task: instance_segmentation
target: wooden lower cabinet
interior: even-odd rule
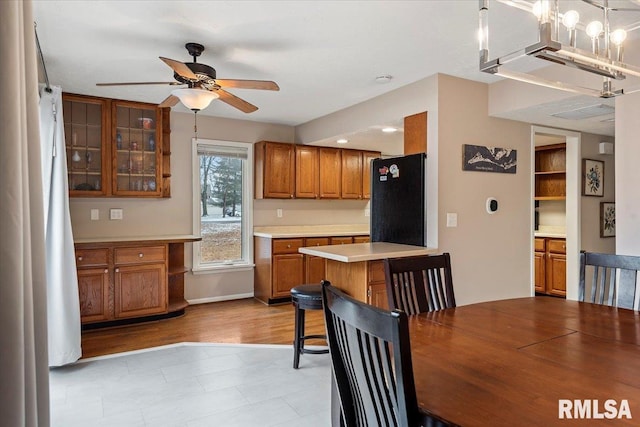
[[[150,264],[129,265],[115,268],[115,312],[114,317],[118,319],[145,316],[166,313],[168,304],[167,293],[167,279],[165,263],[154,263]]]
[[[384,265],[382,260],[377,260],[375,261],[368,261],[367,272],[367,303],[374,306],[387,310],[388,310],[388,302],[384,271]]]
[[[562,297],[566,297],[566,240],[555,238],[535,238],[534,249],[534,284],[536,293]]]
[[[326,278],[326,259],[299,253],[298,249],[302,247],[325,246],[331,244],[351,244],[354,240],[354,236],[326,237],[273,238],[254,236],[254,297],[267,304],[290,301],[290,289],[300,284],[317,283]],[[368,238],[368,236],[356,236],[356,238]]]
[[[273,287],[272,298],[283,298],[290,297],[290,290],[296,286],[304,283],[304,254],[288,254],[286,255],[275,255],[273,258]]]
[[[109,269],[105,267],[103,268],[78,268],[77,272],[81,319],[82,323],[105,321],[110,317],[109,299],[110,292],[110,282]]]

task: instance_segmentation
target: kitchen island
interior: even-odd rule
[[[425,247],[383,242],[376,242],[372,243],[361,243],[333,246],[299,247],[300,253],[326,259],[325,278],[337,287],[358,300],[383,308],[388,308],[386,293],[383,260],[387,258],[396,258],[434,254],[438,252],[437,248]]]

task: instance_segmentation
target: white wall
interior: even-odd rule
[[[640,167],[638,166],[640,158],[640,145],[639,141],[640,129],[640,120],[638,120],[638,111],[640,111],[640,92],[623,96],[616,99],[616,118],[615,129],[616,135],[615,152],[615,179],[616,185],[615,189],[616,211],[616,253],[630,255],[640,255],[640,200],[638,188],[640,181]]]

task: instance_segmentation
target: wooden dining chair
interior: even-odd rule
[[[636,289],[637,276],[640,269],[640,256],[633,256],[597,253],[581,251],[580,256],[579,301],[614,306],[631,309],[635,309]],[[586,272],[590,269],[590,274]]]
[[[389,308],[401,310],[410,315],[426,312],[435,311],[456,306],[452,280],[450,254],[444,254],[390,259],[384,259],[385,279]]]
[[[418,408],[412,367],[409,332],[406,314],[400,311],[386,311],[355,300],[334,287],[327,281],[323,281],[322,290],[324,313],[333,371],[342,410],[342,420],[347,427],[400,426],[449,426],[445,421],[421,412]]]

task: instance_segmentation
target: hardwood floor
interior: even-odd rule
[[[246,299],[195,305],[186,308],[186,314],[182,317],[135,325],[82,332],[82,349],[84,358],[135,350],[183,342],[242,343],[271,344],[292,344],[294,329],[294,310],[291,304],[267,306],[254,299]],[[306,334],[324,334],[324,322],[322,310],[306,311]],[[309,341],[311,345],[325,343]]]

